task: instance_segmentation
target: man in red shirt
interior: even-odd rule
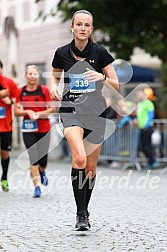
[[[6,192],[9,190],[9,187],[7,179],[8,170],[10,157],[9,156],[9,151],[11,151],[12,137],[12,104],[14,103],[16,94],[17,94],[18,89],[16,83],[11,79],[7,77],[2,75],[3,68],[3,64],[0,60],[0,84],[2,80],[3,85],[7,88],[6,95],[0,96],[0,147],[1,161],[2,171],[2,175],[1,180],[2,190]]]
[[[3,76],[2,75],[0,70],[0,98],[0,99],[5,98],[9,93],[7,87],[7,86],[4,82]],[[0,62],[0,68],[1,70],[1,60]]]

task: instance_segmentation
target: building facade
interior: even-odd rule
[[[0,0],[0,58],[4,64],[4,75],[14,78],[18,86],[25,86],[25,67],[30,64],[35,64],[39,66],[42,73],[51,71],[51,64],[54,53],[57,47],[61,46],[67,43],[73,38],[70,30],[70,22],[63,23],[59,13],[54,17],[49,17],[44,21],[37,19],[38,15],[41,11],[48,13],[52,7],[56,6],[56,1],[48,0],[41,1],[39,4],[35,4],[35,0]],[[13,146],[21,148],[23,145],[22,137],[20,128],[22,119],[13,117],[14,118],[13,123],[14,130],[13,131]],[[48,85],[48,79],[43,77],[40,83]],[[56,143],[50,143],[53,145]]]
[[[42,72],[51,70],[51,63],[55,49],[59,46],[65,44],[71,40],[72,36],[70,30],[70,23],[68,22],[65,23],[61,22],[61,18],[59,13],[54,17],[50,17],[43,21],[40,19],[37,20],[38,14],[41,11],[48,13],[51,8],[55,6],[56,1],[48,0],[42,1],[36,5],[34,0],[0,0],[0,39],[1,43],[0,58],[4,64],[4,74],[16,78],[17,82],[19,86],[23,86],[25,83],[24,77],[25,71],[25,67],[29,64],[37,64],[40,68]],[[10,28],[11,23],[10,20],[12,18],[14,22],[15,34],[11,35],[5,33],[11,33]],[[13,75],[12,69],[14,63],[16,72],[16,76]],[[49,81],[43,79],[43,82],[47,83]],[[68,30],[68,24],[69,26],[69,33]]]

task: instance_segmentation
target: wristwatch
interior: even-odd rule
[[[106,80],[106,78],[107,78],[105,74],[103,74],[104,80]]]

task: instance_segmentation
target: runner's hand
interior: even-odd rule
[[[104,75],[101,73],[99,73],[95,71],[88,68],[86,68],[86,72],[83,73],[85,79],[91,82],[92,82],[101,81],[99,80],[104,81]]]
[[[60,101],[61,100],[61,96],[58,86],[55,84],[53,84],[50,89],[50,96],[52,100]]]
[[[30,120],[35,121],[39,118],[38,117],[36,113],[32,110],[27,110],[27,113],[30,119]]]

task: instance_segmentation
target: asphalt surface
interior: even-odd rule
[[[151,252],[160,252],[167,251],[167,173],[166,169],[162,169],[151,171],[144,171],[128,170],[124,171],[119,167],[115,169],[98,166],[96,183],[90,203],[90,219],[92,227],[88,232],[80,232],[74,231],[76,212],[75,204],[70,180],[71,166],[70,162],[56,161],[49,161],[47,171],[49,182],[47,187],[41,186],[42,190],[42,198],[33,198],[33,185],[30,178],[26,158],[18,159],[19,153],[17,152],[12,155],[9,172],[9,180],[10,188],[9,192],[3,192],[0,187],[0,251],[7,252],[27,252],[34,251],[44,252],[85,251],[83,252],[97,251],[101,252],[106,251],[120,252],[124,251]]]

